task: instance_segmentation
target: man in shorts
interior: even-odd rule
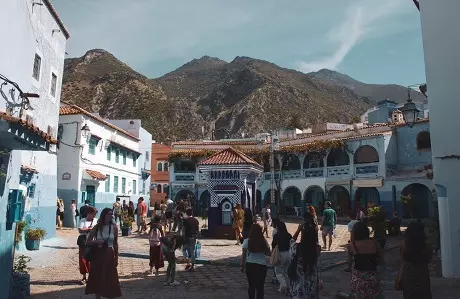
[[[329,236],[329,245],[328,250],[330,251],[331,250],[333,233],[336,226],[337,220],[337,215],[335,211],[331,208],[331,204],[328,200],[325,204],[325,208],[323,212],[321,231],[322,231],[323,248],[325,251],[326,247],[326,236]]]

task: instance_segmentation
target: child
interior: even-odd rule
[[[155,267],[155,276],[159,276],[159,268],[164,268],[164,262],[162,253],[161,246],[160,238],[165,236],[160,222],[162,217],[156,215],[153,220],[150,224],[149,238],[150,248],[150,261],[149,266],[150,264],[149,276],[153,276],[153,267]]]
[[[175,250],[181,248],[184,242],[183,237],[176,234],[172,234],[167,236],[160,239],[161,243],[162,251],[168,263],[167,271],[166,276],[166,280],[164,283],[165,287],[169,285],[174,286],[179,285],[179,282],[175,280],[176,261]]]

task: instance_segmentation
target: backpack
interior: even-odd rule
[[[121,205],[117,202],[113,205],[114,211],[114,215],[120,215],[121,213]]]
[[[150,246],[154,247],[156,246],[160,246],[160,232],[158,228],[157,227],[153,227],[150,232],[149,236],[149,240]]]

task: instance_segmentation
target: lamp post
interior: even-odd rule
[[[81,129],[82,135],[84,138],[88,137],[90,133],[90,129],[89,126],[85,123]]]
[[[402,113],[406,124],[411,128],[412,128],[417,120],[418,114],[420,112],[412,101],[410,92],[412,87],[418,86],[421,93],[426,97],[427,88],[426,84],[419,84],[421,85],[415,84],[417,85],[411,85],[407,86],[408,96],[407,102],[404,105],[400,110]]]
[[[278,208],[276,204],[276,199],[275,188],[277,188],[275,178],[275,150],[278,150],[279,146],[278,138],[271,131],[269,136],[270,138],[270,203],[275,205]]]

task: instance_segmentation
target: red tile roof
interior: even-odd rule
[[[65,26],[62,20],[57,13],[57,12],[51,3],[51,1],[49,0],[43,0],[44,3],[47,7],[54,18],[58,24],[63,33],[67,40],[68,39],[70,38],[70,34],[69,32]]]
[[[105,175],[100,172],[92,170],[87,169],[86,171],[93,179],[98,180],[105,180],[108,178]]]
[[[0,111],[0,119],[2,119],[10,123],[17,124],[33,132],[44,139],[47,142],[51,144],[56,144],[58,143],[57,139],[54,139],[53,136],[41,130],[40,129],[39,127],[28,121],[27,120],[12,116]]]
[[[226,149],[212,155],[206,159],[201,162],[200,165],[241,165],[243,164],[248,165],[252,165],[262,167],[262,166],[252,159],[243,153],[234,149],[230,147]]]
[[[253,140],[229,140],[201,141],[197,140],[199,141],[183,141],[173,142],[172,145],[230,145],[228,146],[237,145],[257,145],[258,143],[257,141]]]
[[[82,114],[92,118],[93,119],[111,128],[120,132],[134,140],[138,141],[141,140],[126,131],[122,129],[103,119],[103,118],[89,112],[78,106],[66,103],[62,101],[60,102],[67,106],[62,106],[61,105],[59,114],[62,115],[75,115]]]

